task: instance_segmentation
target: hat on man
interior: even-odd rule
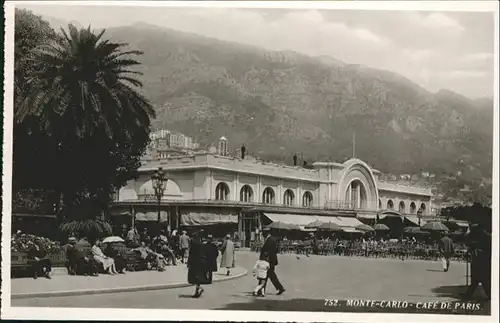
[[[268,232],[271,231],[271,228],[269,227],[265,227],[261,230],[264,232]]]
[[[77,243],[77,239],[75,237],[71,237],[68,239],[68,243],[71,244],[75,244]]]

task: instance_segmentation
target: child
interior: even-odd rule
[[[258,280],[258,285],[253,291],[253,295],[256,296],[265,296],[265,288],[267,277],[267,273],[270,267],[270,265],[268,261],[268,257],[267,253],[263,253],[262,256],[256,263],[253,270],[253,274]]]

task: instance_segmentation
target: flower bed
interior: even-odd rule
[[[56,254],[61,252],[61,247],[59,243],[46,238],[30,234],[18,233],[20,234],[13,234],[11,238],[11,252],[20,252],[24,253],[28,252],[30,248],[33,244],[37,244],[40,248],[46,251],[48,255]]]

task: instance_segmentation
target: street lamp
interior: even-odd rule
[[[158,207],[158,222],[160,225],[161,219],[161,200],[163,196],[166,186],[166,184],[168,180],[165,173],[162,169],[162,167],[160,167],[157,171],[152,177],[153,186],[156,199],[157,199]]]
[[[419,208],[418,212],[417,210],[418,224],[420,228],[421,226],[421,220],[423,211],[422,208]]]

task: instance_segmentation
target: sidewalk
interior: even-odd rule
[[[180,264],[177,266],[168,266],[164,272],[150,271],[129,272],[113,276],[104,274],[94,277],[62,275],[53,275],[52,279],[40,278],[36,280],[32,278],[21,278],[11,279],[11,299],[21,299],[37,297],[66,296],[111,293],[121,292],[166,289],[190,286],[187,282],[187,266]],[[236,267],[231,270],[231,275],[227,276],[223,268],[213,274],[213,283],[237,278],[247,275],[247,270],[240,267]]]

